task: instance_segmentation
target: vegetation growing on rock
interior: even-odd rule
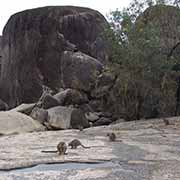
[[[180,41],[177,29],[179,26],[180,11],[178,8],[166,5],[165,4],[171,2],[158,1],[153,5],[153,1],[138,1],[134,0],[130,7],[121,11],[112,11],[109,17],[110,21],[110,27],[105,31],[104,35],[109,41],[111,45],[111,60],[107,67],[107,71],[110,71],[118,77],[114,88],[110,93],[114,100],[109,99],[109,103],[112,104],[112,110],[127,120],[165,116],[172,116],[178,113],[178,102],[179,92],[177,88],[178,84],[177,85],[178,72],[173,70],[175,66],[177,66],[179,60],[177,56],[171,54],[171,57],[167,56],[174,46]],[[149,6],[145,11],[144,8],[148,6]]]

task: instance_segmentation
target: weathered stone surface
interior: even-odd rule
[[[0,98],[0,111],[5,111],[9,109],[9,106],[6,104],[8,103],[6,103],[2,100]]]
[[[1,95],[3,100],[13,107],[22,103],[31,103],[37,101],[42,92],[42,83],[54,89],[57,89],[61,87],[60,75],[60,64],[61,54],[64,50],[73,51],[77,51],[77,49],[94,57],[104,63],[106,62],[108,57],[104,40],[99,37],[107,24],[107,22],[103,16],[98,12],[94,10],[86,8],[69,6],[55,6],[53,7],[45,7],[28,10],[14,14],[8,21],[3,31],[2,47],[3,53],[2,64],[1,89]]]
[[[69,108],[61,106],[59,106],[52,108],[48,109],[48,124],[54,129],[69,129],[70,127],[71,116],[73,109],[74,108]]]
[[[61,70],[61,74],[60,72],[61,78],[61,82],[63,86],[63,88],[69,88],[81,90],[86,91],[90,91],[93,87],[95,84],[96,79],[101,72],[103,68],[103,66],[100,62],[93,58],[87,55],[80,52],[72,53],[74,52],[65,51],[62,55],[61,62],[61,66],[60,64]]]
[[[145,10],[142,14],[138,19],[135,26],[142,27],[142,28],[150,24],[154,25],[153,26],[158,28],[156,32],[160,32],[160,43],[162,52],[166,54],[170,53],[170,51],[179,41],[180,43],[180,30],[179,32],[180,24],[180,12],[179,8],[171,6],[163,5],[156,5],[158,6],[153,6]],[[180,47],[178,52],[175,53],[179,53],[180,51]]]
[[[42,124],[47,121],[48,117],[48,111],[41,108],[35,107],[32,111],[30,115],[33,119],[38,121]]]
[[[72,112],[71,119],[71,126],[72,128],[76,128],[78,129],[81,125],[84,129],[85,128],[89,127],[89,123],[84,114],[80,109],[75,108]]]
[[[67,96],[67,94],[69,90],[70,89],[67,89],[63,90],[54,95],[53,97],[58,100],[59,104],[59,105],[63,106],[65,104],[65,100]]]
[[[56,106],[59,106],[59,101],[51,95],[49,94],[45,95],[45,96],[42,100],[42,106],[44,109],[48,109]]]
[[[59,105],[67,106],[68,105],[76,105],[74,104],[80,105],[88,102],[88,99],[86,94],[75,89],[67,89],[65,90],[60,92],[54,95],[54,99],[55,98],[59,101]]]
[[[78,128],[80,126],[85,127],[89,127],[88,121],[87,120],[84,115],[82,111],[78,109],[69,107],[58,106],[53,108],[48,109],[48,116],[49,114],[48,120],[48,124],[54,129],[61,129]]]
[[[41,131],[45,130],[45,127],[43,126],[38,122],[34,120],[30,117],[22,113],[13,111],[7,111],[5,112],[0,112],[0,133],[3,134],[5,134],[19,133],[26,132]]]
[[[14,111],[23,113],[29,115],[33,109],[35,105],[35,103],[30,103],[32,104],[22,104],[18,106],[17,107],[10,110],[10,111]]]
[[[107,61],[108,63],[109,53],[110,55],[109,50],[107,42],[102,38],[102,33],[107,26],[108,24],[105,18],[97,11],[88,8],[76,7],[66,7],[66,11],[63,15],[62,26],[61,24],[60,32],[65,35],[65,39],[67,39],[71,42],[77,46],[78,50],[82,52],[98,59],[101,63],[106,64]]]
[[[67,180],[71,179],[82,180],[143,180],[179,180],[180,164],[179,150],[180,136],[180,126],[179,117],[169,119],[172,125],[165,126],[162,120],[156,119],[148,121],[136,121],[117,124],[112,126],[94,127],[86,129],[82,132],[76,130],[54,131],[28,133],[10,136],[4,136],[0,137],[0,144],[4,144],[0,148],[0,170],[6,170],[15,169],[12,171],[0,171],[0,179],[4,180],[8,179],[25,179],[29,180],[34,179],[36,180],[43,179],[53,180],[58,179]],[[84,145],[92,147],[87,149],[80,147],[77,149],[67,149],[68,154],[64,156],[60,156],[55,153],[42,153],[41,150],[54,150],[58,142],[62,140],[68,143],[74,138],[78,138]],[[117,134],[117,142],[109,142],[106,136],[107,132],[113,132]],[[43,169],[41,166],[26,169],[22,167],[31,167],[35,165],[45,164],[48,163]],[[58,167],[54,164],[54,167],[52,163],[60,163]],[[84,164],[84,167],[80,166]]]
[[[2,59],[2,36],[0,36],[0,74],[1,76],[1,71]]]

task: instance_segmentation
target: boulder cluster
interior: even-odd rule
[[[71,6],[50,6],[27,10],[12,15],[5,26],[0,41],[0,111],[11,110],[6,113],[13,113],[16,111],[25,114],[48,129],[86,128],[90,126],[107,125],[111,123],[127,120],[131,120],[143,118],[153,118],[162,116],[173,116],[176,102],[179,98],[178,88],[174,86],[170,97],[162,99],[161,94],[155,93],[154,89],[144,100],[141,108],[138,113],[139,118],[135,116],[137,104],[136,97],[134,101],[128,101],[129,105],[122,101],[124,94],[119,91],[123,78],[122,74],[116,75],[112,73],[109,65],[111,61],[111,48],[104,36],[104,32],[109,25],[105,18],[97,11],[87,8]],[[180,35],[179,31],[180,21],[180,12],[178,8],[167,6],[153,6],[144,11],[137,19],[134,27],[145,27],[149,24],[159,27],[160,46],[163,54],[169,57],[178,59],[180,50],[179,49]],[[165,110],[163,107],[163,103],[169,104]],[[5,120],[9,121],[9,114]],[[133,87],[130,93],[134,93]],[[26,118],[23,115],[22,119]],[[175,92],[177,97],[175,99]]]
[[[103,33],[108,24],[105,18],[97,11],[87,8],[68,6],[52,6],[28,10],[12,15],[4,28],[0,43],[1,45],[1,70],[0,93],[1,102],[0,103],[0,110],[6,110],[14,108],[15,111],[22,112],[43,124],[49,129],[57,129],[78,128],[81,126],[85,128],[91,125],[102,125],[109,124],[116,119],[109,111],[105,113],[104,108],[106,97],[111,89],[116,78],[109,74],[103,74],[104,70],[110,55],[108,44],[103,37]],[[43,89],[49,89],[48,92]],[[32,107],[31,103],[35,103]]]

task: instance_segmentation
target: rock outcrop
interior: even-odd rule
[[[41,131],[45,130],[45,127],[43,126],[38,122],[34,120],[30,117],[22,113],[14,111],[7,111],[5,112],[0,112],[0,133],[3,134],[23,133],[26,132]]]
[[[41,180],[53,180],[57,179],[64,180],[179,180],[180,164],[179,150],[180,138],[180,124],[179,117],[167,119],[174,125],[165,126],[162,120],[158,119],[147,121],[141,121],[127,122],[105,127],[94,127],[86,129],[82,132],[76,130],[54,131],[28,133],[9,136],[2,136],[0,139],[0,170],[1,168],[0,180]],[[68,148],[67,152],[68,154],[64,156],[60,156],[56,153],[42,153],[41,150],[54,150],[59,142],[60,141],[70,142],[73,138],[77,138],[85,145],[91,147],[86,149],[79,147],[76,149],[72,149]],[[117,136],[117,142],[110,142],[106,136],[107,132],[114,132]]]
[[[88,102],[88,98],[86,94],[83,92],[81,92],[75,89],[67,89],[65,90],[60,92],[54,95],[54,99],[55,98],[58,100],[59,104],[63,106],[66,105],[64,106],[71,105],[77,105],[77,104],[79,105],[84,104]]]
[[[0,111],[5,111],[9,109],[8,105],[6,104],[8,103],[6,103],[0,99]]]
[[[42,124],[45,124],[43,123],[47,122],[48,116],[48,111],[37,107],[35,107],[32,111],[30,115],[33,119],[38,121]]]
[[[93,58],[85,54],[79,52],[75,53],[67,51],[65,51],[62,56],[61,61],[61,66],[60,64],[61,70],[60,74],[61,76],[61,81],[63,88],[69,88],[81,90],[86,92],[90,92],[92,90],[98,76],[101,72],[103,68],[103,66],[100,62]]]
[[[58,100],[53,97],[52,95],[48,94],[46,95],[45,96],[42,100],[42,106],[44,109],[48,109],[59,105],[59,104]]]
[[[36,104],[34,103],[30,104],[22,104],[18,106],[17,107],[10,110],[10,111],[14,112],[12,111],[18,112],[25,113],[23,114],[29,115],[32,111]]]
[[[59,106],[53,108],[51,108],[47,110],[48,112],[48,119],[46,125],[51,128],[48,129],[60,129],[79,128],[79,126],[81,126],[85,128],[89,127],[89,125],[88,121],[85,117],[84,113],[80,110],[75,108]]]
[[[1,75],[1,70],[2,58],[2,36],[0,36],[0,73]]]
[[[109,58],[108,45],[101,35],[107,24],[106,20],[101,14],[94,10],[86,8],[68,6],[66,7],[46,7],[28,10],[15,14],[10,18],[3,31],[2,42],[0,38],[2,61],[2,68],[0,86],[0,98],[10,106],[10,108],[23,103],[28,103],[37,102],[42,93],[43,86],[46,86],[54,92],[52,96],[48,95],[42,102],[42,108],[46,109],[58,106],[65,106],[64,108],[69,108],[67,106],[71,105],[83,111],[83,113],[92,112],[111,112],[112,116],[108,117],[103,116],[98,119],[98,124],[109,124],[117,115],[128,120],[133,120],[129,115],[120,104],[121,98],[118,102],[116,95],[119,87],[117,84],[121,81],[119,77],[113,77],[110,73],[106,73],[104,67]],[[149,8],[137,18],[136,26],[144,27],[150,24],[158,28],[160,35],[160,43],[162,52],[168,54],[173,47],[180,42],[180,34],[179,30],[180,24],[180,10],[174,7],[161,5],[155,6]],[[158,112],[152,106],[156,97],[151,102],[147,97],[141,113],[143,118],[157,117]],[[134,111],[134,103],[130,110]],[[179,56],[179,50],[175,53]]]
[[[43,84],[50,87],[51,89],[56,90],[62,86],[61,77],[61,55],[65,50],[74,52],[78,50],[97,59],[104,64],[107,62],[108,54],[106,42],[101,38],[101,34],[106,26],[107,23],[104,17],[98,12],[94,10],[86,8],[69,6],[65,7],[61,6],[55,7],[46,7],[23,11],[13,15],[11,17],[8,21],[3,31],[2,46],[2,62],[1,85],[0,94],[3,100],[13,107],[22,103],[31,103],[37,101],[42,92],[42,86]]]
[[[179,8],[171,6],[163,5],[155,5],[157,6],[153,6],[145,10],[142,14],[137,20],[136,24],[137,26],[141,26],[142,28],[150,24],[157,28],[157,33],[159,33],[160,38],[160,42],[161,50],[166,54],[170,53],[170,51],[179,41],[180,43],[180,12]],[[179,51],[180,53],[180,49],[179,47]]]

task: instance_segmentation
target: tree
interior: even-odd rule
[[[108,67],[109,70],[118,75],[118,79],[116,83],[116,103],[116,111],[123,115],[123,118],[128,120],[135,119],[139,119],[145,117],[152,117],[169,115],[173,115],[175,108],[175,94],[176,85],[175,78],[176,74],[172,72],[172,68],[175,62],[167,60],[167,55],[162,52],[160,41],[160,27],[150,22],[146,23],[141,22],[139,17],[140,17],[146,7],[152,6],[154,4],[165,4],[168,2],[162,1],[156,1],[156,2],[149,0],[142,1],[134,0],[127,9],[123,9],[123,11],[119,11],[117,10],[110,13],[110,27],[105,32],[105,36],[111,44],[112,51],[111,61]]]
[[[174,0],[173,5],[174,5],[179,8],[180,4],[180,0]]]

